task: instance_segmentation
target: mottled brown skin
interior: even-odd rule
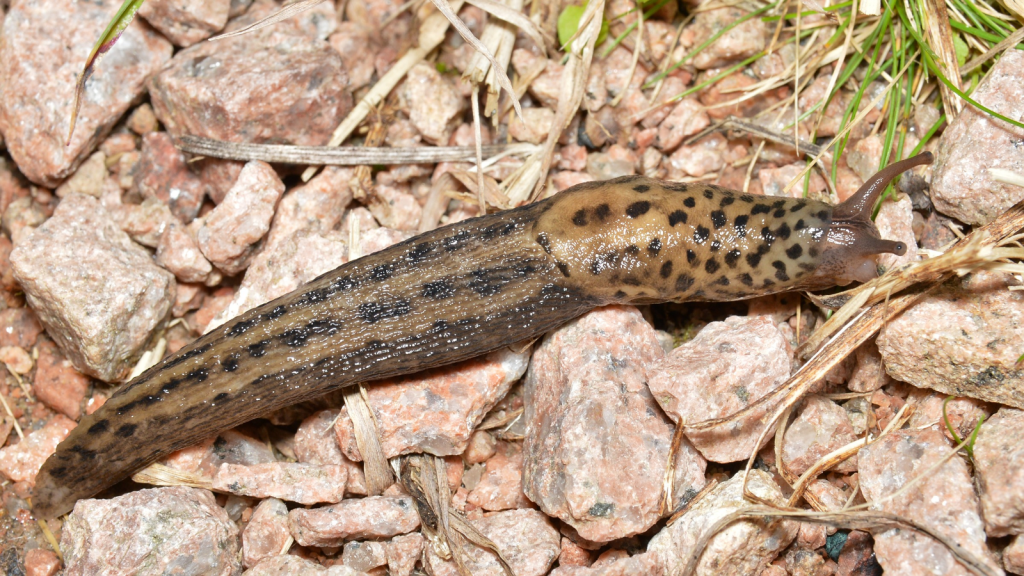
[[[855,196],[838,207],[806,200],[753,196],[701,184],[673,184],[636,176],[580,185],[539,203],[446,226],[345,265],[284,296],[248,312],[205,335],[129,383],[94,414],[86,416],[42,467],[36,482],[33,511],[46,519],[69,511],[76,500],[94,495],[165,455],[271,411],[363,381],[405,374],[468,359],[519,341],[534,338],[595,307],[610,303],[733,300],[794,289],[814,289],[865,279],[865,262],[873,270],[872,254],[904,251],[900,244],[881,240],[867,215],[887,182],[909,167],[931,161],[925,155],[885,168]]]

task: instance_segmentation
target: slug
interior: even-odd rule
[[[544,201],[439,228],[337,268],[293,292],[247,312],[193,342],[127,384],[94,413],[85,417],[42,466],[36,480],[33,510],[45,519],[68,512],[76,500],[94,495],[163,456],[276,409],[364,381],[405,374],[468,359],[519,341],[535,338],[596,307],[608,304],[735,300],[790,290],[816,290],[875,277],[875,253],[904,254],[905,245],[881,239],[869,216],[881,192],[899,173],[932,160],[928,153],[886,167],[838,207],[810,200],[747,195],[711,185],[671,183],[633,176],[577,185]]]

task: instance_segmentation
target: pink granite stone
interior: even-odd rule
[[[657,139],[655,145],[661,150],[667,153],[673,151],[681,144],[683,140],[701,131],[710,124],[710,120],[699,101],[693,96],[682,100],[672,108],[670,113],[661,123],[658,128]]]
[[[1019,328],[1024,322],[1024,292],[1007,290],[1007,286],[1018,285],[1018,281],[1006,273],[983,271],[949,281],[887,324],[881,331],[876,341],[888,373],[898,380],[947,394],[959,395],[1024,408],[1024,374],[1016,362],[1024,345],[1024,332]]]
[[[679,147],[668,159],[668,176],[670,180],[676,180],[688,177],[701,177],[705,175],[722,169],[725,164],[724,156],[728,143],[723,136],[717,133],[713,133],[700,139],[691,145]]]
[[[343,500],[347,475],[345,467],[333,465],[320,466],[300,463],[273,462],[248,466],[225,464],[220,467],[213,481],[213,489],[232,493],[237,495],[261,498],[273,497],[292,502],[308,505],[322,503],[335,503]]]
[[[965,105],[963,111],[951,125],[946,128],[941,138],[931,185],[931,198],[938,211],[969,224],[985,224],[992,221],[1005,210],[1024,198],[1024,188],[995,181],[988,170],[996,167],[1024,175],[1024,148],[1019,144],[1024,137],[1024,130],[1005,123],[969,105]],[[1019,121],[1024,114],[1024,53],[1011,50],[1003,53],[972,94],[972,98],[987,107]]]
[[[473,430],[486,414],[508,391],[512,384],[522,376],[529,361],[528,353],[516,353],[506,348],[475,359],[409,376],[379,381],[367,387],[367,395],[377,423],[383,452],[389,458],[406,453],[425,452],[440,456],[461,454],[466,448]],[[344,455],[355,461],[362,461],[355,441],[354,426],[345,408],[335,427]]]
[[[7,478],[16,482],[34,482],[35,476],[45,460],[54,452],[57,444],[68,436],[71,430],[76,427],[76,423],[61,414],[57,414],[41,429],[28,433],[23,440],[16,444],[0,449],[0,472]]]
[[[974,461],[986,531],[990,536],[1001,536],[1024,533],[1024,447],[1020,440],[1024,431],[1024,411],[1003,407],[998,413],[982,425],[974,446]]]
[[[121,229],[125,232],[136,242],[145,246],[156,248],[159,244],[160,240],[164,233],[176,219],[171,212],[168,206],[156,198],[147,198],[140,204],[121,204],[113,207],[104,205]]]
[[[333,20],[315,9],[256,32],[214,42],[204,42],[180,51],[148,84],[154,113],[173,135],[187,134],[237,142],[270,142],[282,144],[325,145],[336,126],[352,107],[352,98],[347,86],[348,79],[341,57],[324,41],[318,38],[321,24],[333,28]],[[228,28],[234,29],[250,23],[276,9],[274,3],[261,2]],[[323,4],[319,7],[333,12],[333,8]]]
[[[522,119],[515,117],[510,121],[508,130],[511,137],[520,142],[527,142],[535,144],[539,144],[546,139],[554,120],[554,111],[548,108],[524,108]]]
[[[361,466],[345,457],[340,448],[333,426],[340,411],[336,409],[320,411],[307,418],[300,424],[295,436],[294,452],[299,461],[323,466],[328,465],[344,466],[347,471],[346,494],[355,495],[366,495],[365,479]]]
[[[82,405],[90,385],[90,379],[77,371],[52,343],[46,341],[38,346],[37,369],[33,379],[33,389],[37,398],[48,406],[74,420],[78,420],[82,413]]]
[[[560,551],[558,561],[560,567],[567,566],[581,566],[583,567],[590,566],[592,562],[590,552],[578,545],[569,538],[562,536],[560,544]]]
[[[377,541],[351,541],[344,544],[342,555],[342,559],[343,565],[355,570],[362,572],[369,572],[375,569],[384,567],[387,563],[385,544]]]
[[[0,346],[17,346],[25,349],[29,349],[34,346],[39,335],[42,331],[42,327],[32,309],[26,307],[22,308],[8,308],[0,312]]]
[[[237,274],[248,266],[255,244],[267,233],[278,201],[285,187],[271,166],[261,161],[250,161],[243,169],[238,179],[225,198],[214,210],[200,220],[196,236],[200,248],[209,261],[229,275]]]
[[[869,502],[882,500],[872,507],[878,510],[914,520],[951,539],[994,570],[998,567],[986,548],[980,505],[964,460],[955,456],[935,470],[931,469],[951,450],[951,445],[937,428],[921,430],[896,430],[858,451],[860,489]],[[958,563],[945,546],[924,534],[904,529],[889,529],[875,534],[875,553],[884,570],[909,575],[941,574],[958,575],[971,573]],[[881,500],[899,490],[911,480],[927,472],[925,477],[908,490],[891,499]]]
[[[60,198],[72,193],[83,194],[99,198],[103,193],[105,185],[109,177],[106,165],[106,154],[102,151],[97,151],[80,164],[73,174],[53,191]]]
[[[790,375],[791,350],[784,336],[768,316],[730,317],[726,321],[709,323],[693,340],[678,347],[653,369],[648,384],[654,397],[673,421],[691,423],[727,416],[742,409],[781,385]],[[761,430],[761,410],[728,429],[713,429],[702,432],[691,432],[686,435],[705,458],[718,462],[731,462],[745,459],[759,447],[754,445]]]
[[[159,128],[159,124],[151,106],[147,103],[142,103],[133,110],[126,121],[126,126],[133,132],[141,136],[151,132],[156,132]]]
[[[31,371],[34,365],[32,359],[24,349],[16,346],[7,346],[5,347],[0,347],[0,361],[11,371],[20,375],[24,375]]]
[[[339,24],[335,33],[330,36],[329,43],[340,55],[347,71],[349,79],[349,90],[354,91],[370,84],[375,73],[374,56],[381,47],[370,32],[355,22],[346,21]]]
[[[801,180],[787,192],[785,188],[794,180],[802,174],[806,166],[802,163],[795,163],[773,168],[762,168],[758,173],[757,178],[761,185],[764,195],[786,197],[804,197],[804,185]],[[827,187],[823,178],[818,173],[811,171],[811,177],[807,183],[807,193],[810,198],[820,198],[827,193]]]
[[[972,435],[976,426],[982,418],[989,418],[993,412],[992,405],[972,398],[954,398],[946,402],[948,396],[932,392],[925,389],[914,389],[907,398],[907,402],[913,404],[913,413],[908,423],[909,428],[923,428],[937,424],[939,429],[950,440],[954,439],[947,429],[943,416],[943,405],[945,405],[945,418],[962,439]]]
[[[829,399],[818,396],[811,396],[805,400],[804,406],[786,430],[783,443],[782,454],[786,467],[792,474],[799,476],[827,454],[857,439],[848,415],[844,409]],[[852,457],[836,467],[837,471],[848,473],[856,470],[856,457]]]
[[[467,103],[450,79],[440,74],[433,65],[421,62],[415,66],[408,72],[401,90],[401,98],[410,120],[426,142],[437,145],[446,145],[460,118],[461,112]]]
[[[726,66],[764,50],[770,33],[766,23],[759,18],[751,18],[728,31],[695,56],[691,61],[694,67],[701,69],[707,69]],[[698,12],[689,26],[695,30],[694,45],[700,44],[725,27],[733,25],[735,21],[746,15],[746,11],[733,7]]]
[[[536,351],[524,384],[525,420],[524,467],[523,482],[525,493],[547,514],[561,519],[589,540],[604,542],[643,532],[661,518],[666,467],[674,428],[657,406],[645,384],[653,366],[665,356],[653,329],[635,307],[612,306],[595,310],[547,335]],[[704,484],[702,459],[690,451],[686,456],[698,460],[696,465],[681,468],[700,472],[680,483],[697,490]]]
[[[221,275],[216,272],[201,251],[199,245],[185,227],[172,221],[162,234],[158,243],[155,262],[160,266],[173,273],[180,282],[193,283],[201,283],[206,282],[212,278],[219,280]]]
[[[5,19],[0,37],[0,131],[4,136],[4,145],[24,175],[37,184],[52,188],[74,171],[102,140],[125,111],[143,92],[143,81],[171,56],[172,45],[150,29],[140,26],[130,26],[108,52],[101,57],[85,87],[75,130],[70,145],[66,145],[77,77],[82,70],[91,48],[120,4],[117,0],[68,4],[57,0],[15,3]]]
[[[411,497],[371,496],[365,498],[345,500],[330,506],[308,509],[297,508],[289,512],[290,531],[297,542],[303,546],[339,547],[346,541],[373,538],[385,538],[408,533],[420,526],[418,513]]]
[[[388,568],[389,576],[410,576],[420,558],[427,540],[418,531],[410,534],[397,536],[385,544],[385,551]]]
[[[57,555],[52,551],[40,548],[36,548],[26,552],[24,561],[25,571],[25,576],[53,576],[57,574],[61,567],[61,562]]]
[[[487,461],[486,469],[479,483],[470,493],[466,501],[473,505],[491,511],[533,507],[522,491],[522,478],[523,458],[522,447],[518,443],[500,442],[497,453]]]
[[[241,533],[242,543],[242,565],[246,568],[252,568],[265,558],[286,553],[285,545],[290,543],[291,536],[289,530],[287,506],[280,500],[276,498],[267,498],[258,505],[253,513],[251,518]]]
[[[307,183],[287,191],[281,199],[274,216],[267,238],[267,244],[271,246],[301,230],[311,230],[323,235],[338,228],[352,197],[349,182],[354,174],[352,169],[343,167],[327,166]]]
[[[237,574],[240,570],[238,559],[238,529],[209,491],[185,487],[168,487],[141,490],[108,500],[86,499],[77,502],[62,531],[62,547],[68,576],[101,574],[112,575],[157,575],[169,573],[223,575]]]
[[[183,223],[189,223],[196,217],[205,197],[205,186],[200,176],[194,172],[186,161],[185,155],[176,148],[170,135],[166,132],[149,132],[142,137],[141,155],[133,177],[133,186],[132,191],[140,194],[145,198],[157,199],[168,206],[173,214]]]
[[[1010,545],[1005,548],[1002,553],[1003,565],[1007,572],[1014,574],[1024,574],[1024,536],[1018,535],[1013,538]]]
[[[880,353],[874,339],[858,347],[855,354],[856,362],[846,386],[853,392],[870,392],[880,388],[893,380],[885,371]]]
[[[11,255],[15,275],[25,291],[28,302],[38,314],[43,325],[79,371],[107,381],[117,381],[127,377],[137,358],[148,344],[153,330],[167,317],[174,299],[175,281],[170,273],[156,266],[147,252],[135,244],[115,225],[107,211],[94,198],[76,194],[62,200],[51,219],[17,245]]]
[[[515,510],[495,513],[469,522],[499,546],[517,576],[541,576],[546,574],[560,552],[560,535],[543,514],[534,510]],[[470,544],[463,547],[467,567],[473,576],[502,576],[506,574],[494,554],[478,546]],[[426,547],[425,562],[433,576],[460,576],[454,561],[445,561],[438,556],[432,547]]]
[[[637,158],[635,153],[627,147],[616,144],[608,148],[608,152],[599,152],[590,154],[587,158],[586,171],[597,180],[611,179],[622,176],[634,175],[636,172]]]
[[[757,574],[795,539],[798,529],[798,522],[786,521],[771,523],[747,520],[734,522],[711,538],[703,550],[694,549],[698,539],[721,518],[750,505],[743,497],[743,474],[739,473],[714,488],[704,497],[695,503],[681,516],[653,537],[647,547],[647,554],[655,557],[657,565],[667,574],[677,574],[688,561],[691,554],[700,554],[694,575],[737,575]],[[751,471],[747,489],[759,497],[782,506],[785,500],[779,488],[768,473],[756,469]]]
[[[485,462],[495,454],[497,447],[497,441],[493,435],[483,430],[474,431],[470,438],[468,447],[464,453],[463,457],[467,464],[475,464]]]
[[[138,15],[143,17],[153,26],[179,47],[187,47],[209,37],[223,28],[227,22],[232,0],[148,0],[139,8]]]
[[[896,202],[887,201],[882,204],[875,220],[876,226],[882,239],[901,241],[907,246],[906,254],[899,256],[892,254],[881,254],[877,259],[879,274],[887,270],[900,268],[907,264],[919,260],[917,244],[913,228],[913,211],[911,199],[906,194],[901,194]]]

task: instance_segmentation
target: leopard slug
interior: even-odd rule
[[[594,308],[605,304],[736,300],[784,291],[820,289],[875,277],[874,254],[905,252],[904,244],[880,239],[869,215],[884,187],[905,169],[932,161],[928,153],[887,166],[844,203],[835,206],[811,200],[754,196],[704,184],[677,184],[633,176],[577,185],[542,202],[442,227],[339,267],[291,293],[245,313],[200,338],[130,382],[94,413],[85,417],[44,464],[36,480],[33,509],[44,519],[68,512],[76,500],[94,495],[165,455],[281,407],[307,400],[355,383],[404,374],[468,359],[510,344],[537,337]]]

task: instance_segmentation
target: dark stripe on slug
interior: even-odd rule
[[[402,316],[411,312],[411,306],[408,299],[398,299],[391,303],[369,302],[361,304],[358,309],[358,316],[367,323],[372,324],[384,319],[395,317]]]
[[[389,279],[393,273],[393,266],[390,264],[382,264],[373,268],[370,274],[371,278],[376,281],[381,281]]]
[[[232,337],[240,336],[259,323],[261,318],[255,317],[247,320],[237,322],[227,331],[227,336]]]
[[[263,341],[252,344],[246,347],[250,356],[254,358],[258,358],[264,356],[267,352],[265,348],[269,343],[270,345],[270,340],[263,340]]]
[[[130,424],[125,424],[119,427],[115,434],[117,436],[121,438],[126,438],[132,436],[135,432],[138,425],[129,423]]]
[[[645,184],[640,184],[633,187],[633,191],[640,193],[645,193],[649,191],[650,190],[650,186]]]
[[[309,336],[309,332],[307,330],[299,328],[295,328],[284,331],[279,337],[283,343],[291,347],[304,347]]]
[[[272,321],[283,316],[287,312],[287,308],[284,306],[277,306],[269,312],[263,315],[264,320]]]
[[[407,261],[412,264],[416,264],[421,262],[428,257],[433,250],[433,246],[429,242],[425,242],[415,245],[412,250],[410,250],[406,257]]]
[[[421,293],[423,297],[440,300],[449,298],[455,295],[456,289],[449,281],[443,279],[424,284]]]
[[[178,365],[188,360],[206,353],[212,346],[212,344],[206,344],[204,345],[184,353],[179,357],[169,360],[162,365],[162,369],[168,369]],[[143,381],[139,380],[133,386]]]
[[[464,229],[459,229],[454,235],[444,238],[441,242],[444,248],[448,252],[452,252],[465,246],[471,240],[472,236],[468,230]]]
[[[481,237],[485,240],[491,240],[497,237],[502,237],[507,236],[515,230],[516,226],[515,222],[503,222],[486,227],[481,232]]]
[[[626,215],[631,218],[636,218],[648,212],[651,206],[650,202],[646,201],[637,201],[626,207]]]
[[[556,260],[556,266],[565,278],[569,278],[571,275],[568,266],[564,263]]]
[[[199,368],[194,370],[187,375],[185,379],[193,380],[200,383],[206,380],[209,375],[209,371],[205,368]]]
[[[88,433],[91,434],[106,433],[109,428],[107,419],[104,419],[97,422],[88,428]]]
[[[213,399],[213,402],[219,402],[227,398],[228,398],[229,394],[225,392],[220,392],[222,393],[218,393]]]

